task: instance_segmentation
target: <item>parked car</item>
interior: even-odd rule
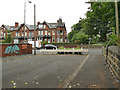
[[[44,48],[47,49],[57,49],[57,46],[50,44],[46,44]]]

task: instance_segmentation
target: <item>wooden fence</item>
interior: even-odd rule
[[[115,52],[114,51],[109,49],[110,48],[106,49],[108,48],[102,48],[102,52],[105,58],[106,62],[107,63],[109,67],[117,78],[119,81],[120,79],[120,55],[119,55]]]

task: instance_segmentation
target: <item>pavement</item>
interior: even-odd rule
[[[102,50],[100,49],[89,49],[89,55],[40,55],[38,50],[36,56],[32,55],[33,54],[16,56],[2,58],[3,61],[2,66],[2,84],[3,88],[12,88],[15,86],[18,88],[116,88],[118,87],[118,83],[116,81],[113,77],[105,62],[104,58],[102,55]]]
[[[107,66],[103,56],[102,57],[101,50],[99,49],[89,49],[90,54],[88,55],[90,55],[86,62],[78,73],[76,77],[75,76],[74,80],[71,81],[68,87],[69,88],[118,88],[118,84],[114,77],[112,76],[110,71]]]

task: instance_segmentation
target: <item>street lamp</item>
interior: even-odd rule
[[[34,55],[36,55],[36,4],[34,4]],[[29,1],[27,2],[31,3],[33,2]]]
[[[25,42],[25,25],[26,21],[25,23],[26,19],[26,0],[24,2],[24,44]]]
[[[25,42],[25,30],[26,18],[26,0],[24,2],[24,44]],[[33,2],[29,1],[27,2],[31,3]]]
[[[36,5],[34,3],[34,55],[36,55]]]
[[[34,55],[36,55],[36,5],[34,3]],[[26,0],[25,0],[24,5],[24,25],[26,22],[25,23],[26,20]],[[25,26],[24,28],[24,42],[25,40]],[[28,0],[29,3],[33,3],[32,2]]]

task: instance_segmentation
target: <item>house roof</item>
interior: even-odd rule
[[[47,24],[49,28],[54,28],[61,27],[65,27],[65,23],[60,23],[62,24],[56,23],[45,23]]]
[[[34,25],[30,25],[26,24],[27,28],[30,30],[34,30]],[[36,24],[36,28],[37,30],[37,26]]]
[[[56,22],[58,23],[48,23],[44,21],[43,23],[39,23],[41,24],[45,24],[51,29],[56,29],[57,27],[61,27],[65,28],[65,23],[61,21],[63,20],[61,19],[60,19]],[[11,31],[15,30],[19,30],[20,28],[24,26],[24,24],[25,23],[21,24],[20,26],[16,27],[15,26],[3,25],[7,30],[11,30]],[[25,25],[29,30],[34,30],[34,25],[30,25],[26,24]],[[36,24],[36,30],[38,28]]]
[[[17,30],[21,27],[20,26],[16,27],[15,26],[3,25],[6,29],[11,31],[16,30]]]

